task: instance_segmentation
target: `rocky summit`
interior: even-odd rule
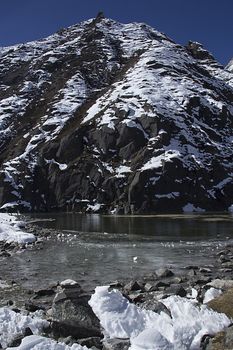
[[[165,35],[144,24],[136,23],[122,24],[106,18],[101,13],[95,18],[59,31],[45,39],[0,49],[0,210],[42,211],[63,210],[115,213],[149,213],[161,211],[214,211],[232,208],[233,194],[233,62],[224,69],[200,43],[190,42],[185,46],[178,45]]]

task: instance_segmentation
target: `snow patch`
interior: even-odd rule
[[[146,170],[160,168],[164,166],[166,162],[169,162],[173,160],[171,159],[178,158],[179,158],[180,154],[180,152],[175,150],[168,150],[170,151],[166,151],[162,154],[158,156],[154,157],[151,158],[141,169],[141,171],[145,171]]]
[[[205,212],[205,209],[199,208],[201,207],[196,207],[192,204],[191,203],[187,203],[183,208],[183,212],[185,213],[196,212]]]
[[[0,308],[0,344],[5,348],[7,344],[11,342],[17,334],[22,333],[28,326],[32,330],[33,334],[39,334],[44,328],[49,326],[49,322],[42,319],[40,313],[36,313],[28,315],[22,315],[21,313],[17,313],[8,308]],[[25,348],[26,350],[30,348]],[[19,349],[25,349],[21,348]]]
[[[30,335],[32,336],[25,337],[22,341],[22,342],[18,347],[8,348],[6,350],[16,349],[21,350],[88,350],[87,346],[83,346],[76,344],[71,345],[73,346],[69,346],[64,343],[57,342],[48,338],[36,335]]]
[[[22,224],[18,222],[16,217],[15,216],[4,213],[0,213],[0,241],[5,241],[9,243],[12,242],[16,242],[20,244],[32,243],[36,241],[36,237],[32,234],[24,232],[21,229]]]

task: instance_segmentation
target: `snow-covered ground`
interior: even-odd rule
[[[23,232],[21,228],[25,225],[24,224],[23,222],[17,220],[16,216],[10,215],[6,213],[0,213],[0,241],[5,241],[9,243],[11,242],[15,242],[21,244],[32,243],[36,241],[36,239],[34,235],[29,233]]]
[[[100,320],[106,338],[130,338],[130,350],[193,350],[200,349],[200,341],[204,334],[215,334],[230,325],[231,321],[226,315],[215,312],[204,305],[198,305],[196,301],[191,299],[172,296],[162,300],[163,304],[169,309],[172,317],[163,312],[159,314],[149,310],[142,309],[131,303],[117,290],[109,290],[108,286],[97,287],[89,302],[93,310]],[[31,350],[87,350],[87,347],[76,344],[69,346],[63,343],[58,343],[51,339],[42,336],[43,330],[48,324],[38,312],[28,315],[24,315],[15,312],[7,308],[0,308],[0,342],[4,348],[13,340],[16,335],[24,331],[28,326],[32,330],[33,335],[24,338],[20,346],[13,348],[9,347],[6,349]],[[210,288],[208,298],[209,300],[219,295],[214,288]]]
[[[129,302],[120,292],[115,290],[109,291],[107,286],[102,287],[97,287],[94,294],[89,302],[95,313],[100,320],[101,324],[105,331],[105,336],[112,338],[129,338],[131,343],[130,350],[157,350],[161,349],[172,350],[192,350],[199,349],[202,336],[206,334],[214,334],[228,326],[232,322],[226,315],[217,313],[211,310],[206,305],[198,306],[196,302],[188,299],[177,296],[172,296],[162,300],[162,301],[171,312],[172,318],[163,312],[159,314],[149,310],[144,310]]]
[[[0,343],[4,349],[13,339],[16,335],[24,331],[28,326],[34,334],[38,334],[42,331],[43,327],[47,327],[49,323],[41,318],[39,314],[35,313],[33,316],[23,315],[21,313],[17,313],[10,309],[5,307],[0,308]]]

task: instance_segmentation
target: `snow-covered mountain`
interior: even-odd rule
[[[0,209],[43,210],[78,210],[114,212],[145,212],[191,210],[225,210],[233,204],[233,72],[230,65],[224,69],[199,43],[191,42],[185,47],[178,45],[163,34],[144,24],[135,23],[121,24],[106,18],[101,13],[97,18],[59,31],[46,39],[0,49]]]
[[[233,72],[233,58],[228,64],[226,67],[226,69],[232,72]]]

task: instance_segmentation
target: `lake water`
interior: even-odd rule
[[[31,215],[31,219],[43,219],[38,224],[48,228],[54,228],[62,231],[62,235],[58,237],[55,236],[46,241],[43,250],[28,250],[21,254],[16,255],[4,261],[2,265],[2,277],[14,279],[21,279],[26,287],[33,288],[40,286],[46,286],[51,283],[69,278],[74,279],[86,287],[93,288],[97,285],[108,283],[117,279],[139,277],[153,272],[160,267],[168,266],[176,270],[188,265],[208,266],[212,263],[216,250],[233,241],[233,216],[229,214],[160,215],[152,216],[121,216],[87,215],[66,213]],[[53,221],[46,221],[51,218]]]

